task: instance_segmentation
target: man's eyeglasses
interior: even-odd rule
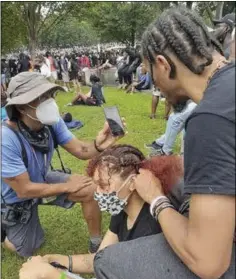
[[[54,90],[51,91],[48,91],[48,92],[39,97],[40,102],[42,102],[50,98],[56,99],[55,98],[57,94],[58,93]]]

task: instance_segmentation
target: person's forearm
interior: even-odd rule
[[[94,267],[93,263],[95,255],[96,254],[86,254],[82,255],[73,255],[72,258],[72,273],[80,274],[81,273],[93,273],[94,271]],[[68,269],[69,269],[69,260],[68,256],[64,255],[49,255],[49,261],[52,262],[54,261],[64,266]]]
[[[166,239],[174,251],[177,255],[190,270],[202,278],[208,278],[203,276],[204,268],[210,262],[207,262],[203,255],[204,253],[202,249],[201,250],[201,245],[199,237],[193,231],[189,232],[189,219],[179,213],[174,209],[170,208],[166,208],[159,214],[158,219]]]
[[[90,159],[99,154],[95,147],[94,141],[92,142],[86,142],[80,141],[79,147],[75,150],[68,151],[72,154],[79,159],[83,160],[87,160]]]
[[[93,254],[76,255],[72,256],[73,265],[73,269],[72,272],[75,273],[94,273],[94,266],[93,262],[94,262],[95,253]]]
[[[180,214],[175,210],[171,208],[166,208],[159,214],[158,219],[165,237],[172,248],[175,252],[181,259],[184,263],[188,265],[191,260],[192,256],[191,258],[189,254],[185,249],[185,243],[187,236],[187,229],[188,219],[184,216]]]
[[[68,191],[69,187],[67,183],[50,184],[44,183],[33,183],[31,182],[25,186],[23,190],[19,193],[17,193],[20,198],[40,198],[54,196],[59,195],[64,193],[68,193]]]

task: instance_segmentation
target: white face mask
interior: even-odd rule
[[[59,122],[60,116],[59,110],[57,105],[54,99],[52,98],[50,98],[39,104],[40,105],[36,108],[29,105],[28,106],[34,109],[36,109],[36,113],[37,119],[36,119],[28,114],[26,115],[29,117],[34,120],[37,120],[41,122],[42,124],[47,125],[53,125]]]

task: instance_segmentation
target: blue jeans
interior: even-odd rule
[[[192,102],[189,102],[186,106],[184,110],[181,112],[174,113],[174,112],[170,114],[167,124],[165,134],[164,134],[156,140],[156,143],[161,146],[165,154],[170,155],[172,152],[177,135],[182,131],[183,131],[185,123],[187,119],[190,115],[196,106],[196,104]],[[182,143],[181,152],[183,152],[183,140]]]

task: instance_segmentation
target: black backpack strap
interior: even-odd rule
[[[53,141],[55,150],[56,149],[58,148],[58,144],[55,132],[52,126],[46,126],[49,128]]]
[[[2,122],[2,126],[4,126],[8,128],[9,129],[14,132],[14,133],[17,137],[20,143],[22,151],[22,159],[27,170],[28,166],[28,159],[26,150],[22,139],[16,130],[14,129],[5,122]]]
[[[66,172],[66,171],[65,167],[61,158],[60,152],[58,148],[59,144],[58,144],[55,132],[52,126],[46,126],[49,128],[53,141],[55,150],[56,150],[61,166],[62,169],[65,174]],[[53,166],[52,165],[53,164],[50,164],[51,166],[51,170],[54,170]]]

